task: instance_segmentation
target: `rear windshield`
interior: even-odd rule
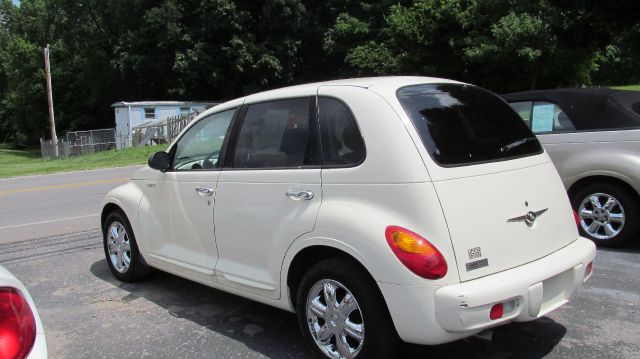
[[[483,162],[498,161],[542,153],[542,147],[531,131],[516,113],[501,99],[488,91],[470,85],[450,84],[424,84],[404,87],[397,91],[397,97],[412,121],[429,153],[438,164],[445,166],[459,166]]]

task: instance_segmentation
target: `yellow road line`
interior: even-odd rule
[[[44,186],[12,189],[13,190],[0,191],[0,196],[21,193],[43,191],[57,189],[61,189],[74,188],[88,186],[121,182],[125,182],[129,180],[129,178],[114,178],[112,179],[98,180],[94,181],[64,184]]]

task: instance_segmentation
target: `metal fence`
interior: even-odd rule
[[[199,113],[195,112],[188,115],[170,117],[163,121],[151,124],[147,124],[133,128],[131,135],[116,134],[115,129],[113,128],[83,131],[68,132],[64,138],[58,139],[57,148],[53,146],[51,140],[40,139],[42,158],[68,157],[94,153],[111,149],[131,147],[138,147],[155,144],[169,143],[173,141],[178,135]]]
[[[161,121],[148,123],[141,125],[132,128],[132,134],[130,138],[128,137],[122,139],[118,139],[118,148],[129,147],[139,147],[147,145],[171,143],[179,134],[199,113],[195,112],[187,115],[169,117]]]
[[[44,158],[76,156],[104,151],[116,148],[116,137],[114,128],[100,129],[96,130],[68,132],[65,138],[58,139],[57,150],[52,144],[51,140],[40,139],[42,157]]]

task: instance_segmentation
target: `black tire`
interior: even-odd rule
[[[106,260],[110,270],[115,277],[121,281],[128,282],[133,282],[141,280],[145,278],[153,272],[153,269],[146,264],[139,251],[132,228],[125,214],[119,210],[115,210],[107,216],[103,225],[103,244]],[[119,271],[115,266],[109,253],[110,229],[112,225],[120,224],[125,231],[122,238],[126,237],[129,247],[128,256],[130,259],[128,267],[124,270]]]
[[[623,224],[616,223],[612,223],[614,229],[619,230],[619,233],[609,238],[602,238],[608,236],[601,228],[593,235],[585,230],[584,226],[588,226],[592,221],[588,219],[582,220],[579,229],[581,235],[592,240],[596,245],[604,247],[617,247],[629,242],[638,235],[640,220],[640,212],[636,195],[632,192],[622,186],[610,183],[591,183],[575,191],[571,199],[572,205],[575,211],[580,213],[580,205],[592,195],[601,194],[612,197],[619,203],[619,207],[615,207],[615,212],[620,213],[622,209],[625,219]],[[586,204],[590,210],[594,207],[590,204]]]
[[[321,358],[331,358],[331,356],[324,353],[316,342],[310,328],[309,319],[307,313],[307,302],[311,290],[319,283],[327,280],[336,282],[341,285],[352,294],[358,306],[358,313],[355,309],[349,316],[352,322],[362,322],[364,326],[364,338],[357,354],[357,358],[393,358],[399,343],[399,339],[386,305],[379,289],[368,273],[359,266],[347,260],[336,258],[332,258],[320,262],[314,265],[306,272],[301,281],[297,293],[297,315],[300,328],[305,341],[316,357]],[[346,291],[341,288],[335,292],[339,302],[345,298]],[[334,335],[331,340],[337,340]],[[355,314],[355,319],[351,316]],[[357,348],[356,344],[352,345]]]

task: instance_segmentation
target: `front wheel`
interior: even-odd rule
[[[136,240],[128,220],[123,212],[118,210],[110,213],[105,220],[103,228],[103,243],[106,259],[109,267],[112,273],[117,279],[127,282],[132,282],[142,279],[151,273],[152,269],[144,262],[137,246]]]
[[[598,246],[613,247],[621,245],[632,239],[638,232],[639,212],[637,203],[634,194],[622,187],[608,183],[592,183],[575,192],[572,198],[572,204],[580,218],[579,227],[581,234],[593,240]]]
[[[337,259],[329,259],[316,264],[304,275],[298,291],[297,302],[298,319],[303,337],[316,356],[323,358],[392,358],[399,340],[383,298],[375,283],[364,270],[348,261]]]

